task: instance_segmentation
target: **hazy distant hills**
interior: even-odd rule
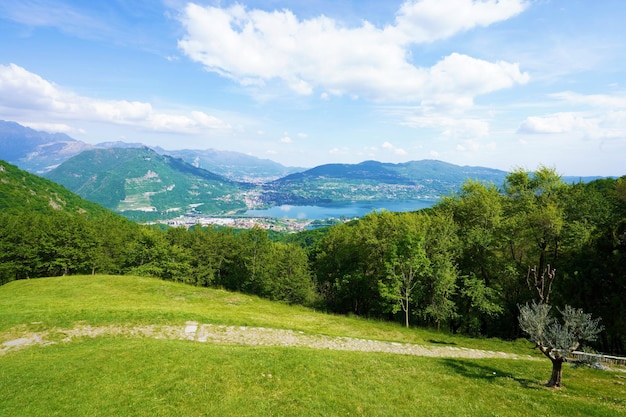
[[[203,150],[172,150],[170,151],[159,148],[155,148],[159,153],[169,155],[180,158],[193,165],[235,180],[251,182],[265,182],[280,178],[293,173],[302,171],[306,168],[288,167],[268,159],[262,159],[238,152],[230,151],[222,151],[213,149]]]
[[[0,121],[0,158],[10,163],[14,164],[27,171],[40,174],[50,170],[69,158],[85,150],[94,148],[93,146],[76,140],[65,134],[41,132],[21,125],[14,122]]]
[[[235,213],[246,208],[244,192],[251,186],[230,180],[224,177],[193,166],[177,158],[159,154],[148,147],[141,148],[127,148],[95,149],[86,151],[69,159],[45,175],[50,179],[64,186],[85,198],[137,220],[150,220],[158,218],[169,218],[188,213],[207,214],[224,214]]]
[[[94,145],[88,144],[61,133],[50,133],[39,131],[26,127],[14,122],[0,120],[0,158],[32,173],[43,174],[55,168],[68,159],[86,150],[97,149],[126,148],[139,148],[145,146],[140,143],[129,143],[118,141],[105,142]],[[239,152],[210,149],[206,150],[178,150],[170,151],[157,147],[153,149],[161,154],[177,157],[197,167],[219,174],[232,180],[254,182],[273,180],[304,169],[293,167],[286,167],[271,160],[258,158]]]
[[[0,211],[13,211],[17,212],[34,211],[41,213],[46,213],[54,211],[65,211],[71,213],[98,215],[109,211],[95,203],[82,198],[57,183],[22,170],[6,161],[0,160]]]

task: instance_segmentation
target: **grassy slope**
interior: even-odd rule
[[[64,210],[71,213],[87,212],[92,215],[99,215],[109,211],[105,208],[82,198],[60,185],[49,180],[22,170],[16,166],[0,160],[0,211],[35,211],[41,213],[47,213],[56,210]]]
[[[540,386],[549,375],[549,362],[500,359],[439,359],[375,353],[321,351],[299,348],[221,346],[187,341],[101,337],[44,347],[36,346],[0,355],[0,415],[369,415],[495,415],[518,416],[528,415],[611,416],[626,412],[622,375],[603,371],[564,369],[565,390],[549,390]],[[0,343],[17,330],[41,331],[54,327],[70,327],[79,320],[93,325],[137,323],[182,324],[188,320],[208,323],[287,328],[307,332],[419,343],[448,343],[462,346],[523,353],[528,353],[528,344],[459,338],[444,334],[419,330],[406,330],[396,325],[320,314],[303,308],[295,308],[229,292],[197,288],[145,278],[96,276],[55,278],[12,282],[0,288]]]

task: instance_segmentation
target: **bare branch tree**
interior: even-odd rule
[[[536,267],[529,267],[526,279],[527,284],[530,291],[534,288],[537,292],[538,298],[540,304],[548,304],[553,282],[556,277],[556,269],[553,268],[548,264],[546,268],[538,275]],[[531,280],[531,273],[532,275],[532,283]]]

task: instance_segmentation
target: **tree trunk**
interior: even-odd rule
[[[408,328],[409,328],[409,310],[407,305],[407,308],[405,310],[405,327]]]
[[[564,360],[562,357],[557,359],[552,359],[552,374],[550,379],[546,385],[546,387],[552,387],[556,388],[561,386],[562,366]]]
[[[409,329],[409,312],[410,294],[410,290],[406,289],[405,290],[404,299],[402,303],[402,306],[405,313],[405,327]]]

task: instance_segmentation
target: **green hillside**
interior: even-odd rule
[[[68,160],[47,174],[48,178],[65,186],[88,200],[93,201],[133,219],[169,218],[188,213],[203,213],[220,214],[233,213],[246,208],[243,193],[245,186],[215,174],[188,164],[179,159],[161,155],[150,149],[145,148],[128,148],[98,149],[84,152]]]
[[[86,213],[98,215],[109,211],[98,205],[86,200],[73,193],[64,187],[49,180],[21,170],[15,166],[4,161],[0,160],[0,211],[29,212],[45,213],[63,211],[69,213]]]
[[[94,416],[256,416],[260,415],[291,416],[413,416],[418,415],[441,416],[525,416],[529,415],[616,416],[626,412],[626,401],[623,396],[624,373],[588,369],[566,369],[566,389],[554,390],[541,387],[550,365],[535,357],[528,342],[508,343],[492,340],[455,337],[442,333],[403,328],[396,325],[317,313],[301,307],[292,307],[226,291],[200,288],[148,278],[104,276],[76,276],[11,282],[0,288],[0,415],[23,416],[85,415]],[[391,353],[397,347],[423,349],[431,355]],[[316,341],[330,341],[330,347],[318,345]],[[307,340],[306,345],[295,345],[293,340]],[[388,345],[390,352],[375,348]]]

